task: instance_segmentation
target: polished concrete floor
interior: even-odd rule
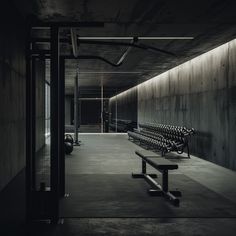
[[[38,236],[105,236],[223,236],[221,235],[230,236],[234,236],[236,231],[235,219],[188,219],[184,218],[170,219],[148,218],[117,218],[103,219],[99,218],[79,219],[65,219],[64,224],[52,227],[48,225],[32,226],[32,234],[28,233],[27,235]]]
[[[236,229],[236,172],[221,167],[194,156],[187,160],[185,155],[170,154],[166,157],[179,164],[179,169],[171,174],[170,181],[179,185],[177,187],[183,191],[180,207],[175,209],[162,199],[152,199],[146,193],[146,187],[143,180],[135,180],[131,178],[131,172],[140,172],[140,161],[134,153],[135,149],[141,149],[137,145],[127,140],[127,134],[80,134],[81,146],[75,147],[73,153],[66,157],[66,189],[69,194],[69,198],[64,198],[61,203],[61,215],[64,220],[64,224],[52,227],[45,225],[33,225],[32,231],[28,231],[30,235],[129,235],[235,235]],[[148,172],[155,172],[153,168],[148,168]]]
[[[140,171],[140,160],[135,154],[135,150],[143,148],[127,140],[127,134],[117,133],[119,134],[112,133],[114,134],[80,134],[79,137],[82,142],[80,146],[75,148],[72,154],[66,157],[66,174],[70,175],[75,174],[129,174]],[[172,171],[173,174],[183,174],[204,186],[215,192],[236,203],[236,172],[225,168],[197,157],[191,155],[190,159],[186,158],[186,154],[180,155],[174,153],[166,154],[166,157],[179,165],[179,169],[176,171]],[[155,171],[150,166],[149,171]]]

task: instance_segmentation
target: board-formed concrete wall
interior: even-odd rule
[[[197,131],[191,142],[191,152],[202,158],[232,169],[236,169],[236,146],[234,142],[236,139],[236,61],[236,40],[234,40],[193,59],[170,70],[138,86],[138,122],[153,122],[191,127]]]
[[[1,31],[0,38],[0,191],[15,176],[25,165],[25,132],[25,86],[25,36],[24,32],[25,30],[24,23],[11,6],[6,4],[4,0],[0,5],[0,26]]]
[[[138,90],[138,122],[150,122],[183,126],[192,127],[196,130],[196,134],[191,140],[190,148],[191,153],[210,161],[231,169],[236,170],[236,147],[235,143],[236,137],[236,40],[233,40],[172,69],[149,80],[131,89],[132,90]],[[137,101],[124,102],[129,100],[128,96],[130,92],[130,89],[121,95],[125,110],[132,106],[137,107]],[[111,99],[114,104],[115,97]]]
[[[134,89],[130,89],[113,97],[109,100],[109,107],[111,115],[111,119],[116,119],[116,101],[117,103],[117,119],[131,120],[135,122],[137,122],[137,88],[132,88]]]

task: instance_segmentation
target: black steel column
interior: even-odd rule
[[[61,197],[65,195],[65,158],[64,143],[65,123],[65,59],[61,58],[60,59],[60,67],[59,86],[59,114],[60,112],[59,119],[59,133],[60,131],[59,137],[60,141],[59,142],[59,146],[60,150],[59,153],[59,157],[60,165],[59,163],[60,171],[60,195]]]
[[[37,58],[32,58],[31,61],[31,103],[31,144],[32,148],[31,151],[32,151],[31,155],[31,159],[32,183],[32,190],[34,191],[38,190],[36,188],[36,159],[35,161],[36,155],[36,62]]]
[[[52,222],[57,223],[59,216],[59,155],[60,149],[59,145],[60,141],[59,133],[59,115],[60,117],[59,108],[60,104],[59,97],[59,30],[57,26],[52,26],[51,29],[51,82],[50,80],[51,88],[51,97],[50,101],[51,113],[51,163],[50,161],[51,167],[51,184],[52,202],[51,200],[52,208]]]
[[[146,174],[146,163],[143,159],[142,162],[142,174]]]
[[[74,141],[77,146],[79,144],[78,137],[78,73],[76,73],[75,81],[74,86],[74,137],[75,141]],[[76,70],[78,69],[77,67]]]
[[[162,181],[162,187],[164,192],[168,192],[168,170],[163,170],[162,177],[163,178]]]
[[[31,101],[32,93],[32,85],[31,81],[32,75],[32,66],[30,53],[31,47],[30,39],[31,35],[31,29],[30,25],[28,25],[27,30],[28,30],[27,34],[26,51],[26,220],[29,221],[31,220],[32,204],[32,152],[33,154],[32,147],[32,99]]]

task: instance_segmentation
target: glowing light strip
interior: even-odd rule
[[[121,96],[129,92],[133,89],[142,87],[145,84],[151,83],[153,81],[159,78],[165,74],[171,72],[172,72],[177,69],[181,67],[182,66],[186,65],[189,63],[197,63],[198,60],[202,60],[206,55],[213,54],[215,53],[216,55],[213,56],[217,56],[217,53],[219,54],[225,47],[229,47],[229,44],[232,42],[236,42],[236,39],[234,39],[217,47],[197,56],[194,58],[178,65],[160,74],[149,79],[148,80],[141,83],[122,92],[110,98],[110,100],[116,99],[119,96]]]
[[[98,72],[94,71],[96,72],[92,71],[91,72],[87,71],[79,71],[79,74],[139,74],[143,72],[139,71],[135,72],[129,71],[96,71]]]
[[[79,98],[79,100],[109,100],[109,98],[99,98],[95,97],[97,98]]]
[[[195,37],[189,36],[166,36],[168,37],[164,36],[163,37],[159,36],[160,37],[137,37],[138,39],[143,40],[193,40],[194,38]],[[131,40],[135,37],[118,37],[96,37],[90,36],[92,37],[78,37],[78,39],[91,40]]]
[[[119,133],[97,133],[93,132],[95,133],[79,133],[79,136],[88,135],[109,135],[107,136],[112,135],[110,136],[115,135],[127,135],[127,133],[121,133],[123,132]],[[69,134],[73,135],[75,133],[68,133],[67,131],[67,134]]]

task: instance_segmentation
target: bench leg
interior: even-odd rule
[[[153,189],[149,189],[148,192],[151,196],[162,196],[164,197],[176,206],[179,206],[179,199],[176,197],[180,197],[182,196],[181,192],[176,190],[177,191],[169,191],[168,186],[168,170],[164,170],[162,173],[162,186],[151,178],[149,177],[146,178],[147,182],[148,182],[154,187]]]
[[[190,158],[190,152],[188,142],[187,144],[186,147],[187,145],[187,150],[188,158]]]
[[[145,175],[141,173],[140,174],[132,173],[132,178],[145,178]],[[155,174],[148,174],[149,176],[153,178],[157,178],[157,175]]]
[[[162,190],[154,189],[152,189],[152,188],[148,190],[148,193],[152,196],[164,196],[164,192]],[[167,192],[171,194],[175,197],[182,197],[182,195],[181,191],[175,190],[173,191],[172,191]]]
[[[145,174],[146,174],[146,163],[143,159],[142,161],[142,173]]]
[[[170,193],[176,197],[182,197],[182,195],[181,191],[175,190],[171,190],[173,191],[169,191]]]
[[[135,178],[145,178],[146,172],[146,163],[143,159],[142,162],[142,173],[138,174],[136,174],[132,173],[132,177]],[[155,174],[147,174],[153,178],[157,178],[157,175]]]
[[[173,191],[165,192],[161,190],[153,189],[149,189],[148,192],[150,195],[151,196],[156,196],[160,197],[160,196],[165,198],[171,202],[174,206],[179,206],[179,202],[180,202],[178,198],[176,197],[181,197],[181,195],[182,195],[180,191]]]
[[[162,187],[164,192],[168,192],[168,170],[164,170],[162,174]]]

